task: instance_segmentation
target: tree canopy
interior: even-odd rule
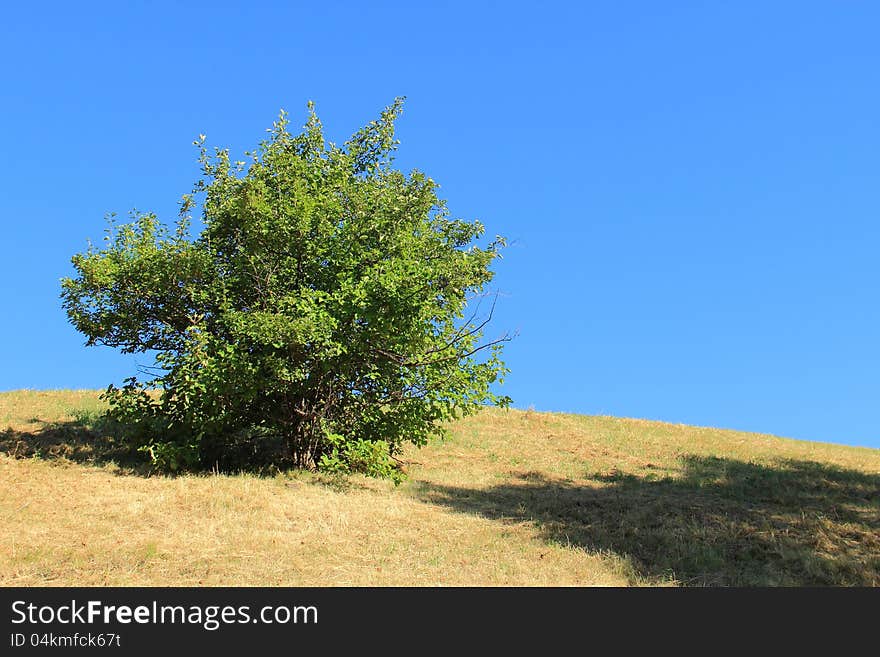
[[[169,227],[151,213],[134,213],[130,222],[121,225],[111,218],[102,248],[92,246],[72,259],[76,276],[62,280],[62,303],[72,324],[87,337],[87,345],[107,345],[128,353],[147,353],[155,362],[121,387],[108,386],[109,416],[131,445],[149,454],[157,466],[238,468],[254,464],[308,467],[399,477],[395,456],[406,441],[420,445],[443,431],[443,421],[474,412],[482,405],[510,403],[491,388],[507,371],[501,359],[502,338],[485,341],[483,335],[495,304],[484,289],[494,276],[490,267],[505,242],[501,237],[479,247],[484,228],[481,222],[452,218],[432,179],[416,169],[407,175],[393,168],[394,123],[403,106],[400,98],[341,146],[326,141],[312,103],[302,133],[292,134],[284,111],[261,143],[241,161],[232,161],[228,149],[207,150],[203,134],[197,139],[203,176],[183,199],[177,221]],[[192,213],[201,211],[201,230],[193,230]]]

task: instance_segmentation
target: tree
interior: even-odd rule
[[[242,161],[232,162],[227,148],[209,155],[203,134],[197,139],[203,176],[183,199],[177,224],[169,228],[153,214],[134,213],[130,223],[118,225],[112,217],[101,250],[92,246],[72,258],[76,276],[62,280],[62,303],[72,324],[87,337],[87,345],[107,345],[128,353],[147,353],[156,361],[122,387],[108,386],[109,416],[132,446],[148,453],[159,467],[238,467],[258,462],[399,477],[396,455],[406,441],[420,445],[443,431],[443,421],[475,412],[481,405],[510,403],[490,389],[506,372],[500,349],[509,336],[483,343],[483,331],[493,313],[478,310],[493,273],[489,268],[505,241],[500,237],[482,248],[475,243],[485,230],[479,222],[451,218],[435,182],[417,170],[406,175],[393,168],[394,122],[403,107],[400,97],[341,147],[326,142],[312,103],[302,134],[291,135],[283,110],[264,141]],[[191,214],[200,202],[203,228],[194,235]]]

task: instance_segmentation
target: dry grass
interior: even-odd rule
[[[880,451],[636,420],[493,410],[454,424],[451,440],[408,452],[410,480],[400,488],[360,477],[338,482],[307,473],[264,478],[247,475],[146,477],[116,457],[112,439],[95,435],[90,428],[101,409],[96,392],[0,392],[0,585],[452,585],[801,584],[880,585]]]

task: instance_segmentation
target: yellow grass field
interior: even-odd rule
[[[880,450],[790,440],[762,435],[638,420],[490,409],[453,425],[451,439],[405,453],[409,478],[402,486],[364,478],[334,479],[314,474],[152,476],[113,459],[113,440],[91,429],[102,408],[95,391],[0,392],[0,584],[5,586],[70,585],[294,586],[351,585],[381,586],[438,585],[568,586],[677,585],[880,585]]]

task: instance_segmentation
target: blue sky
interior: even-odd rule
[[[132,361],[103,348],[86,349],[59,306],[59,279],[70,273],[69,257],[102,235],[106,211],[151,210],[173,220],[177,202],[198,175],[193,137],[240,152],[255,145],[283,106],[297,125],[313,99],[330,137],[340,142],[399,94],[409,98],[398,125],[400,169],[420,168],[437,181],[454,214],[479,220],[511,241],[494,284],[503,293],[492,331],[519,330],[506,352],[511,371],[505,390],[521,408],[627,416],[765,432],[791,437],[880,447],[878,305],[880,221],[880,5],[872,2],[615,2],[309,3],[77,3],[6,6],[0,36],[3,71],[0,110],[4,130],[0,203],[5,248],[0,263],[4,320],[0,325],[0,388],[101,388],[132,373]]]

